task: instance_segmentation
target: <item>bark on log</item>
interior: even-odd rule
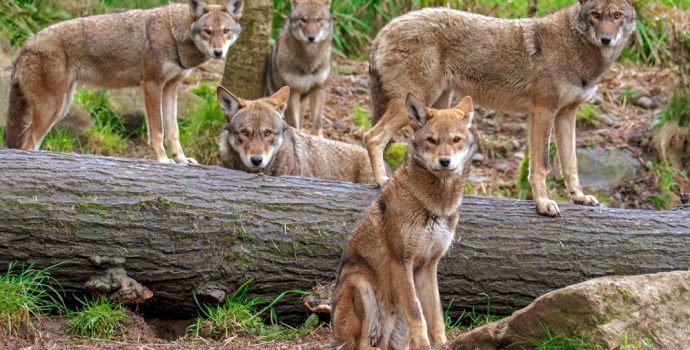
[[[33,262],[39,267],[69,261],[51,271],[67,292],[83,292],[85,283],[94,284],[92,277],[105,274],[107,278],[95,279],[111,286],[132,281],[112,277],[124,268],[129,276],[151,290],[155,296],[144,304],[142,309],[182,316],[197,315],[192,291],[218,298],[248,279],[256,278],[250,292],[270,298],[288,289],[308,290],[316,283],[329,283],[335,278],[344,239],[378,191],[372,186],[340,183],[304,178],[259,176],[216,167],[164,165],[145,161],[53,153],[0,150],[0,270],[12,261]],[[563,206],[560,218],[550,219],[536,215],[532,202],[467,197],[462,207],[456,242],[441,263],[440,290],[446,306],[452,298],[454,310],[476,308],[480,310],[487,304],[483,292],[491,298],[491,313],[507,313],[525,306],[548,291],[596,277],[615,274],[626,275],[690,269],[690,214],[687,210],[662,212]],[[278,311],[283,320],[296,321],[306,316],[298,296],[283,300]]]

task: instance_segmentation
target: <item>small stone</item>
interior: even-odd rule
[[[656,105],[652,99],[648,96],[643,96],[636,98],[634,101],[634,105],[646,109],[653,109]]]
[[[485,159],[485,157],[480,153],[475,153],[472,157],[472,162],[477,163],[483,163]]]
[[[607,126],[612,126],[618,121],[618,117],[613,115],[605,114],[600,114],[598,117],[599,122],[600,122]]]
[[[334,129],[339,130],[345,129],[346,126],[341,122],[338,120],[334,120],[332,125]]]

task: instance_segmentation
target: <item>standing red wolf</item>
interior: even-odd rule
[[[6,132],[6,145],[11,148],[38,149],[43,139],[52,126],[68,112],[75,89],[82,83],[108,88],[116,88],[143,85],[149,140],[159,162],[169,162],[163,143],[164,134],[174,159],[177,163],[196,163],[195,159],[186,157],[180,145],[176,111],[177,87],[193,68],[212,58],[223,58],[240,33],[239,19],[243,9],[243,0],[228,0],[226,5],[208,5],[199,0],[190,0],[188,5],[176,4],[149,10],[132,10],[120,13],[88,17],[68,21],[48,27],[29,40],[20,51],[13,68]]]
[[[582,192],[577,173],[575,117],[579,105],[592,96],[601,77],[616,60],[633,29],[636,16],[633,6],[634,0],[580,0],[579,2],[544,18],[509,20],[492,18],[450,9],[426,9],[409,13],[393,20],[378,35],[373,44],[370,62],[371,94],[375,127],[364,136],[377,184],[382,185],[387,181],[383,164],[383,150],[395,132],[407,124],[404,109],[405,96],[410,91],[425,103],[440,107],[448,106],[453,94],[470,95],[478,104],[493,108],[529,114],[529,141],[530,181],[537,210],[540,215],[555,216],[560,213],[557,204],[548,198],[545,181],[547,170],[549,140],[554,123],[561,168],[571,200],[577,204],[598,205],[597,199]]]
[[[271,95],[280,87],[287,85],[292,89],[286,114],[288,124],[299,130],[301,128],[302,104],[308,102],[310,106],[310,114],[314,121],[314,128],[317,135],[322,137],[322,130],[321,117],[325,100],[326,89],[325,85],[329,76],[331,67],[331,46],[333,21],[330,12],[330,0],[291,0],[292,9],[269,57],[267,73],[267,87]]]
[[[446,343],[445,327],[437,282],[437,269],[439,261],[453,241],[465,184],[469,171],[469,161],[475,149],[475,141],[470,131],[473,108],[472,100],[466,96],[455,109],[437,110],[426,107],[410,94],[406,104],[412,127],[416,130],[410,145],[406,162],[399,168],[374,202],[366,211],[347,241],[333,297],[332,323],[335,349],[414,349],[429,348],[431,342],[437,346]]]

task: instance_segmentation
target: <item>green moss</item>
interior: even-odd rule
[[[384,160],[389,167],[394,171],[404,162],[408,149],[408,145],[403,143],[393,143],[386,148],[384,152]]]
[[[93,202],[82,202],[78,204],[75,207],[79,213],[90,213],[106,211],[108,208],[107,206],[99,203]]]
[[[352,115],[352,119],[355,124],[362,129],[362,132],[368,132],[372,127],[371,121],[367,112],[362,106],[356,103]]]
[[[244,253],[231,250],[227,250],[225,256],[225,261],[233,265],[234,266],[242,268],[246,267],[250,261],[250,258],[245,254]]]
[[[591,104],[583,104],[578,112],[576,116],[576,124],[578,128],[589,129],[597,128],[601,126],[601,124],[598,119],[600,113],[598,107]]]

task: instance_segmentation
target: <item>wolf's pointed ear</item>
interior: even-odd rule
[[[289,86],[285,86],[280,89],[274,94],[268,98],[267,102],[276,108],[276,112],[277,111],[282,115],[283,115],[287,107],[288,100],[290,95],[290,90]]]
[[[217,88],[217,98],[220,105],[225,115],[227,121],[230,122],[232,118],[238,111],[246,106],[246,102],[241,99],[230,92],[224,87],[219,85]]]
[[[455,108],[459,110],[464,113],[463,119],[467,124],[468,128],[472,125],[472,121],[474,114],[474,107],[472,98],[469,96],[465,96],[458,104]]]
[[[242,15],[243,10],[244,2],[243,0],[228,0],[225,9],[235,20],[239,20],[239,19]]]
[[[406,100],[406,106],[408,113],[408,115],[412,121],[412,125],[415,129],[425,124],[432,116],[430,115],[428,110],[413,94],[409,93]]]
[[[203,16],[206,12],[206,4],[201,0],[189,0],[189,7],[191,12],[198,18]]]

